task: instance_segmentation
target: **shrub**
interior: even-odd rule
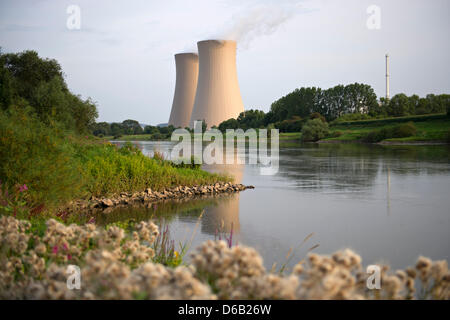
[[[335,138],[339,137],[343,135],[343,132],[341,131],[334,131],[331,135],[331,137]]]
[[[64,137],[64,131],[58,127],[48,126],[37,119],[26,109],[11,108],[10,110],[0,112],[0,180],[5,183],[4,187],[10,189],[17,185],[27,184],[29,190],[27,199],[29,204],[36,205],[42,204],[51,205],[79,196],[82,183],[81,170],[76,161],[71,157],[72,147],[68,139]]]
[[[371,143],[376,143],[386,139],[395,138],[403,138],[412,136],[416,134],[417,130],[413,122],[407,122],[409,123],[399,125],[389,128],[384,128],[377,130],[372,131],[367,134],[363,139],[363,141]]]
[[[302,140],[305,141],[317,141],[326,137],[329,133],[329,131],[328,124],[317,118],[316,119],[308,120],[306,124],[303,127],[301,133],[302,131]]]
[[[363,141],[370,143],[376,143],[388,138],[388,130],[384,128],[383,129],[377,130],[372,131],[367,134],[363,139]]]
[[[310,115],[310,119],[319,119],[323,122],[327,122],[324,116],[323,116],[319,113],[317,112],[315,112]]]
[[[280,132],[300,132],[305,121],[301,118],[296,116],[291,119],[280,121],[273,124],[275,128],[280,130]]]
[[[401,138],[408,137],[412,136],[416,134],[417,130],[413,122],[407,122],[409,123],[399,125],[392,128],[392,132],[391,137],[394,138]]]

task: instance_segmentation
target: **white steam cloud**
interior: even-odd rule
[[[283,6],[268,5],[255,7],[242,14],[234,16],[234,23],[228,30],[223,33],[221,38],[233,40],[237,41],[239,47],[244,48],[248,48],[249,44],[256,38],[262,36],[269,35],[277,31],[280,26],[299,12],[300,5],[296,4],[295,5]]]

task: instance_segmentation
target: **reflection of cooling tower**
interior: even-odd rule
[[[229,233],[232,226],[234,232],[240,232],[239,207],[239,193],[237,193],[225,198],[219,199],[217,206],[208,207],[203,217],[201,230],[206,233],[213,234],[218,230]],[[244,169],[244,165],[240,164],[224,164],[222,165],[216,164],[204,165],[202,168],[209,172],[223,173],[232,176],[234,179],[234,183],[241,183]]]
[[[198,73],[198,55],[194,53],[175,54],[176,70],[176,85],[172,108],[168,124],[176,127],[180,127],[184,128],[189,126],[189,122],[191,115],[194,102],[197,85]]]
[[[199,60],[199,76],[197,89],[194,106],[189,124],[192,128],[195,120],[205,120],[208,126],[218,125],[223,121],[233,118],[237,118],[244,110],[239,87],[236,66],[236,42],[229,40],[208,40],[198,42]]]

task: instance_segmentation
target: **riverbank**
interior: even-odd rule
[[[107,212],[119,206],[123,207],[128,206],[146,205],[165,200],[172,200],[195,199],[201,197],[215,196],[221,194],[230,194],[240,192],[249,189],[254,189],[254,186],[246,186],[242,184],[234,184],[231,182],[218,182],[218,183],[207,185],[181,186],[156,191],[148,188],[143,191],[130,193],[124,192],[107,197],[92,197],[88,200],[74,200],[61,210],[61,215],[65,217],[74,213],[78,213],[82,212],[89,215],[94,213]]]
[[[450,143],[450,118],[443,115],[436,115],[434,116],[421,116],[396,118],[362,121],[354,121],[342,123],[332,123],[330,127],[330,137],[320,141],[323,142],[333,142],[337,143],[342,142],[347,143],[351,141],[358,143],[364,141],[368,135],[377,131],[386,130],[390,130],[406,123],[412,124],[416,131],[405,137],[388,137],[378,142],[393,144],[402,144],[406,143],[413,144],[436,143]]]

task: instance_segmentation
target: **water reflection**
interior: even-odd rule
[[[291,145],[280,150],[280,170],[275,176],[261,176],[257,165],[205,165],[203,169],[213,172],[225,172],[235,177],[236,182],[254,185],[256,189],[229,196],[178,202],[164,202],[148,208],[129,208],[107,214],[108,221],[131,218],[144,219],[152,217],[163,217],[170,225],[173,235],[180,241],[184,238],[186,229],[192,230],[197,223],[202,224],[192,246],[214,237],[218,228],[230,233],[232,226],[240,242],[254,247],[263,255],[266,267],[270,268],[273,262],[283,263],[289,248],[298,245],[309,233],[316,233],[310,245],[320,242],[320,247],[315,250],[320,253],[329,253],[344,247],[351,247],[361,254],[366,262],[375,262],[381,259],[387,260],[395,267],[402,267],[413,262],[421,253],[435,259],[450,259],[450,209],[450,196],[450,150],[448,146],[396,146],[333,144]],[[146,142],[137,142],[144,154],[151,155],[154,149],[169,153],[174,143],[168,142]],[[302,248],[299,258],[306,253]]]

